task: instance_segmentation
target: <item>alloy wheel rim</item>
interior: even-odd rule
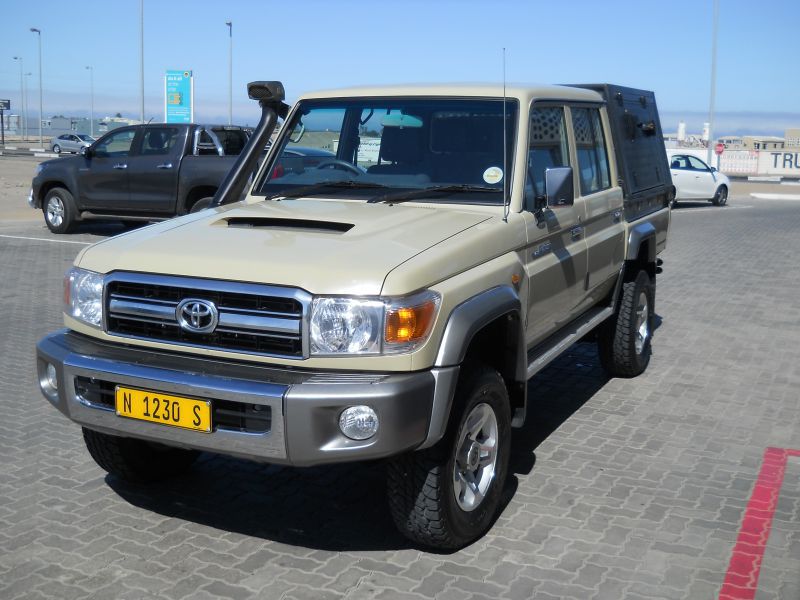
[[[55,196],[48,201],[47,208],[47,219],[49,223],[55,227],[59,227],[63,223],[64,215],[64,206],[62,201],[59,197]]]
[[[453,489],[455,498],[460,508],[467,512],[475,510],[484,500],[496,473],[498,446],[498,427],[496,415],[491,407],[485,403],[480,403],[472,409],[462,425],[456,447],[456,458],[453,471]]]
[[[649,310],[647,296],[643,290],[638,297],[636,310],[635,339],[635,348],[637,355],[642,353],[649,336]]]

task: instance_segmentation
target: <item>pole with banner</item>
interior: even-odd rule
[[[193,108],[193,76],[191,70],[168,70],[165,75],[165,123],[190,123],[194,121]]]
[[[9,99],[0,99],[0,145],[5,146],[5,142],[4,133],[5,129],[4,120],[4,110],[10,110],[11,104]]]

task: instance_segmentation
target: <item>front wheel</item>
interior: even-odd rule
[[[52,149],[54,153],[59,154],[61,153],[61,149],[59,145],[57,145],[57,144],[53,146]]]
[[[616,313],[600,326],[598,338],[598,350],[601,364],[610,375],[618,377],[634,377],[644,372],[649,363],[651,352],[651,344],[654,321],[655,285],[645,270],[639,270],[634,280],[623,283],[622,293]]]
[[[109,473],[129,482],[150,482],[163,480],[187,471],[198,455],[197,451],[180,449],[140,440],[109,435],[83,428],[83,436],[88,451],[97,464]]]
[[[208,197],[205,197],[198,200],[192,204],[189,210],[189,213],[196,213],[209,208],[214,199],[212,195]]]
[[[391,513],[397,527],[408,538],[426,546],[443,549],[460,548],[476,539],[489,529],[497,513],[506,476],[510,451],[510,411],[508,394],[504,381],[496,371],[484,366],[470,367],[465,365],[457,390],[451,422],[443,439],[431,448],[403,455],[392,460],[388,466],[388,490]]]
[[[726,205],[727,201],[728,191],[725,186],[720,186],[712,200],[712,204],[716,206],[722,206]]]
[[[43,211],[46,224],[51,232],[59,234],[68,233],[73,227],[77,217],[77,210],[75,207],[72,194],[66,189],[57,187],[52,189],[46,194],[43,205]]]

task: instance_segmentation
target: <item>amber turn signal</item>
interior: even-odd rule
[[[387,343],[401,343],[412,342],[423,339],[427,336],[431,329],[436,311],[436,302],[431,299],[417,306],[392,308],[388,310],[386,316],[385,339]]]

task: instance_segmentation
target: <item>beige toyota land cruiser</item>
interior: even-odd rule
[[[82,426],[87,449],[102,468],[119,477],[140,483],[173,476],[190,467],[199,450],[295,466],[386,458],[390,510],[399,529],[423,546],[460,548],[486,532],[496,515],[509,461],[511,430],[525,422],[528,380],[573,343],[593,333],[603,366],[614,376],[635,377],[646,369],[651,354],[658,255],[666,246],[672,187],[653,93],[608,85],[553,86],[447,85],[361,88],[309,94],[289,108],[280,82],[254,82],[247,89],[262,108],[261,122],[208,209],[99,242],[81,253],[65,277],[65,328],[46,337],[37,346],[38,377],[43,394],[57,409]],[[261,164],[262,150],[282,118],[282,127]]]

